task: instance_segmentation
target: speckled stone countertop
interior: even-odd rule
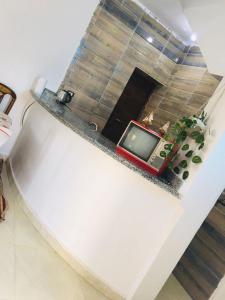
[[[102,151],[109,155],[121,163],[139,174],[154,184],[158,185],[160,187],[173,195],[178,198],[181,198],[176,188],[173,186],[166,180],[164,178],[156,177],[141,169],[132,164],[131,163],[115,153],[115,145],[110,141],[99,133],[90,128],[89,124],[83,120],[74,112],[69,109],[66,105],[60,104],[56,102],[56,95],[52,92],[46,89],[40,98],[36,97],[33,93],[32,95],[34,99],[52,115],[66,126],[73,130],[76,133],[97,147]]]

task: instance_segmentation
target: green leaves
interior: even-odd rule
[[[194,139],[196,139],[198,137],[199,133],[198,131],[194,131],[191,133],[191,137]]]
[[[188,144],[184,144],[186,145],[183,145],[182,149],[183,151],[187,151],[189,149],[189,145]]]
[[[177,122],[177,123],[174,124],[171,130],[174,135],[177,135],[181,132],[182,128],[180,125],[181,124]]]
[[[205,145],[205,140],[204,127],[202,127],[202,121],[204,124],[207,117],[205,113],[200,116],[195,116],[189,117],[185,116],[176,122],[170,127],[169,131],[165,134],[164,139],[168,141],[168,144],[164,145],[164,149],[160,152],[160,156],[164,158],[169,157],[173,158],[169,166],[173,171],[174,173],[179,175],[185,181],[189,176],[189,170],[188,172],[189,163],[199,164],[202,163],[202,159],[198,154],[197,156],[197,151],[202,149]],[[179,150],[176,156],[174,149]],[[175,144],[175,148],[170,144],[171,143]],[[191,137],[190,143],[187,137]],[[180,154],[182,158],[177,159]]]
[[[201,144],[205,142],[204,141],[205,139],[203,134],[197,131],[195,131],[191,133],[191,137],[195,140],[197,144]]]
[[[160,154],[161,157],[166,158],[167,156],[166,152],[165,151],[161,151]]]
[[[173,168],[173,162],[171,160],[168,165],[168,168],[171,169]]]
[[[206,126],[207,121],[207,117],[208,117],[207,113],[203,111],[200,116],[199,118]]]
[[[195,156],[192,158],[192,162],[196,164],[202,163],[202,160],[200,156]]]
[[[177,134],[176,139],[176,144],[180,144],[185,140],[187,136],[187,132],[185,130],[181,130],[179,134]]]
[[[181,141],[184,141],[185,140],[187,136],[187,133],[184,129],[180,134]]]
[[[165,150],[163,150],[160,152],[160,156],[164,158],[171,157],[169,156],[173,155],[173,146],[175,145],[171,144],[165,144],[164,147]]]
[[[203,134],[199,133],[198,137],[195,139],[196,143],[200,144],[204,143],[204,141],[205,139]]]
[[[172,150],[173,146],[172,144],[165,144],[164,147],[165,150]]]
[[[168,132],[164,135],[164,139],[169,142],[173,142],[174,140],[174,135],[171,133]]]
[[[201,143],[198,149],[201,150],[204,146],[206,144],[202,143]]]
[[[186,139],[187,135],[187,133],[185,129],[187,128],[183,122],[182,123],[182,119],[181,121],[177,122],[172,126],[171,130],[171,134],[172,134],[174,138],[172,139],[177,143],[175,144],[179,144],[181,143]]]
[[[185,156],[189,158],[192,157],[192,156],[194,152],[195,151],[191,150],[187,152]]]
[[[187,160],[182,160],[179,164],[180,167],[183,168],[187,168],[188,165]]]
[[[193,127],[194,123],[195,124],[194,120],[191,119],[187,117],[183,117],[183,119],[181,120],[185,125],[188,129],[189,128]]]
[[[175,167],[174,170],[174,171],[176,174],[180,174],[180,170],[179,167]]]
[[[186,180],[189,176],[189,171],[184,171],[183,176],[182,175],[183,180]]]

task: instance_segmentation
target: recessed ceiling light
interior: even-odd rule
[[[195,42],[197,40],[197,36],[194,32],[191,36],[191,41]]]
[[[154,42],[153,41],[153,38],[152,37],[148,37],[147,41],[150,43]]]

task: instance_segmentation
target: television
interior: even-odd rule
[[[161,134],[154,131],[143,126],[139,123],[135,121],[131,121],[127,127],[116,147],[116,153],[122,156],[134,164],[143,169],[154,175],[159,176],[165,169],[169,165],[170,158],[161,156],[163,150],[164,152],[168,146],[168,145],[172,144],[164,140]]]

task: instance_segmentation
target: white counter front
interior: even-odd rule
[[[178,199],[158,186],[152,183],[114,159],[74,132],[56,119],[37,103],[30,109],[23,128],[10,159],[11,166],[15,181],[28,207],[49,234],[50,233],[74,259],[79,261],[90,273],[126,299],[132,299],[132,295],[141,283],[166,239],[182,214],[182,210]]]

